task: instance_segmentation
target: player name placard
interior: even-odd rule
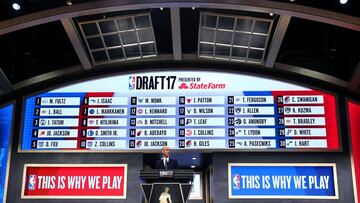
[[[90,137],[122,137],[126,137],[126,129],[86,129],[88,130],[83,130],[83,136]]]
[[[90,116],[126,116],[127,114],[127,108],[89,108],[90,109],[87,109],[89,117]]]
[[[274,97],[272,96],[234,96],[233,101],[229,101],[229,103],[240,104],[274,104]]]
[[[176,115],[176,108],[174,107],[151,107],[153,108],[146,107],[148,108],[140,107],[134,108],[136,107],[132,108],[131,109],[131,115],[146,116],[159,116],[172,115],[172,116]]]
[[[179,121],[179,125],[182,126],[225,126],[225,118],[206,118],[200,117],[202,118],[180,118]]]
[[[163,127],[170,126],[174,126],[176,125],[175,118],[131,118],[130,121],[130,126],[165,126]]]
[[[274,117],[236,117],[234,118],[230,118],[228,119],[228,123],[229,125],[240,126],[273,126],[275,125],[275,121]]]
[[[208,105],[221,104],[225,104],[225,97],[221,96],[195,96],[191,97],[180,97],[180,99],[179,103],[182,104],[190,105],[192,104],[197,105],[195,104]]]
[[[175,148],[175,140],[165,139],[166,140],[162,139],[163,140],[130,140],[129,143],[129,147],[133,149],[160,149],[164,146],[168,146],[171,148]]]
[[[88,97],[90,98],[85,98],[85,102],[83,103],[93,106],[97,106],[102,105],[100,106],[107,105],[127,105],[128,103],[128,98],[126,97]]]
[[[285,126],[324,126],[325,124],[325,118],[323,117],[285,117]]]
[[[286,104],[322,104],[324,103],[324,99],[323,96],[319,95],[302,95],[300,96],[283,96],[283,103]]]
[[[79,122],[80,121],[76,118],[67,118],[49,119],[43,118],[41,119],[35,119],[34,122],[34,126],[45,127],[77,127]]]
[[[180,107],[179,112],[180,115],[209,115],[213,116],[214,115],[224,115],[225,113],[225,108],[223,107],[185,107]]]
[[[234,140],[235,144],[234,147],[240,149],[261,149],[276,148],[276,140],[264,139],[245,139],[247,140],[240,139],[236,139]],[[229,145],[231,144],[230,142]],[[232,141],[231,139],[230,141]]]
[[[36,147],[34,148],[41,149],[76,149],[77,147],[77,140],[38,140],[34,142],[36,142]]]
[[[176,103],[176,97],[132,97],[131,100],[131,104],[134,105],[170,105],[175,105]]]
[[[294,137],[299,136],[297,137],[307,136],[305,137],[313,136],[326,137],[326,128],[286,128],[285,130],[284,128],[285,134],[283,135],[290,137]]]
[[[85,125],[93,127],[96,126],[104,126],[111,127],[126,126],[127,124],[127,119],[125,118],[88,118],[83,120],[83,126],[85,123]]]
[[[78,130],[76,129],[41,129],[37,130],[34,130],[34,134],[35,138],[36,136],[40,138],[74,138],[78,137]]]
[[[126,140],[86,140],[86,148],[91,149],[110,149],[122,149],[126,148]]]
[[[275,137],[276,135],[275,129],[273,128],[237,128],[233,129],[229,129],[229,136],[242,137]]]
[[[229,107],[229,114],[234,115],[274,115],[274,107],[234,107],[233,110],[231,108],[233,107]]]
[[[182,137],[219,137],[223,137],[227,134],[225,134],[225,129],[223,128],[197,128],[189,129],[191,128],[188,128],[184,129],[180,129],[179,132],[179,136]]]
[[[193,149],[210,148],[224,148],[226,147],[226,143],[225,140],[221,139],[222,140],[207,140],[203,139],[201,140],[179,140],[179,147],[182,148]]]
[[[130,137],[175,137],[176,133],[175,129],[168,129],[164,128],[160,129],[142,129],[136,128],[138,129],[131,129],[130,132]]]
[[[286,142],[286,148],[326,148],[327,146],[327,140],[323,139],[314,139],[310,140],[302,139],[300,140],[296,139],[292,139],[290,140],[285,140]]]
[[[52,116],[79,116],[79,108],[38,108],[40,109],[35,109],[35,115],[51,117]]]
[[[288,106],[284,107],[284,115],[324,115],[325,113],[324,107],[322,106],[295,106],[297,107],[291,106]]]
[[[41,97],[43,98],[38,98],[36,99],[36,103],[37,105],[48,106],[79,106],[80,104],[80,97]]]

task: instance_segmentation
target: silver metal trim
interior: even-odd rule
[[[144,13],[139,13],[131,15],[121,16],[116,16],[104,19],[98,19],[80,22],[78,22],[80,29],[82,35],[84,39],[93,62],[96,66],[116,62],[152,57],[157,56],[157,52],[155,36],[151,20],[151,16],[149,12]],[[100,26],[100,22],[112,22],[116,25],[116,32],[103,33]],[[143,16],[148,18],[151,27],[140,28],[136,27],[135,18],[140,16]],[[125,30],[120,30],[117,21],[119,19],[129,19],[133,25],[135,29]],[[95,34],[86,36],[82,25],[92,24],[96,25],[96,28],[99,34]],[[118,37],[121,45],[111,46],[106,45],[104,36],[113,36]],[[131,44],[124,44],[123,33],[131,33],[135,33],[136,37],[136,42]],[[90,49],[88,39],[95,38],[101,38],[102,48]],[[154,44],[154,54],[145,55],[143,54],[142,45],[146,44]],[[139,31],[147,31],[150,36],[151,33],[151,41],[140,42]],[[99,61],[95,61],[93,53],[99,51],[106,52],[106,60]],[[129,57],[126,52],[126,47],[135,47],[139,49],[139,54],[135,56]],[[116,58],[112,59],[109,52],[114,49],[121,49],[123,56],[122,58]]]
[[[353,91],[357,91],[360,87],[360,62],[359,62],[355,70],[356,71],[354,71],[349,83],[348,88]]]
[[[271,13],[279,15],[287,15],[329,24],[353,30],[360,31],[360,18],[335,12],[304,6],[293,4],[262,0],[241,0],[228,2],[228,0],[222,0],[222,2],[213,3],[213,1],[204,0],[200,0],[196,2],[183,2],[175,1],[159,3],[154,0],[146,0],[141,3],[137,4],[131,1],[105,0],[100,2],[98,1],[51,9],[26,15],[0,22],[0,35],[26,28],[42,24],[67,18],[117,11],[127,10],[146,9],[164,7],[178,7],[189,8],[193,7],[202,8],[213,8],[224,9],[241,10],[254,12]]]
[[[12,92],[13,91],[13,87],[12,85],[3,71],[1,67],[0,69],[0,87],[5,94],[8,93]]]
[[[280,63],[276,62],[274,66],[274,68],[283,70],[285,71],[294,73],[317,79],[334,84],[342,87],[346,87],[348,86],[348,82],[332,76],[322,73],[305,68],[295,66],[287,64]]]
[[[58,77],[63,75],[70,74],[84,70],[82,66],[80,65],[76,66],[74,66],[66,68],[59,70],[54,71],[39,75],[22,81],[18,83],[14,84],[14,89],[18,89],[23,88],[30,85],[44,81],[50,79]]]
[[[291,19],[291,16],[280,16],[276,29],[273,36],[272,41],[268,50],[268,56],[265,63],[265,67],[270,67],[271,69],[274,65],[277,57],[286,32]]]
[[[274,68],[280,69],[285,71],[302,75],[309,77],[314,78],[330,83],[334,84],[341,87],[348,87],[348,82],[320,72],[314,71],[308,69],[287,64],[280,63],[276,62]],[[34,77],[20,82],[13,85],[14,90],[20,89],[30,85],[34,84],[50,79],[58,77],[64,75],[76,73],[85,70],[79,65],[77,66],[70,67],[63,69],[54,71],[40,75]],[[166,54],[162,54],[155,57],[145,58],[141,60],[142,62],[149,61],[147,62],[154,61],[165,61],[172,60],[172,55]],[[204,58],[213,58],[208,56],[201,56],[200,58],[195,54],[183,54],[183,60],[189,61],[193,61],[197,60],[198,61]],[[138,62],[138,60],[134,60],[128,61],[120,60],[119,62],[115,61],[109,64],[98,64],[101,65],[105,65],[108,67],[118,66],[120,64],[130,64]],[[230,63],[237,61],[242,61],[233,57],[231,61],[227,60]]]
[[[232,61],[246,63],[250,63],[263,64],[266,50],[272,28],[273,23],[274,19],[259,18],[257,17],[241,16],[216,13],[205,12],[201,12],[200,14],[198,46],[198,57],[206,58],[210,58],[220,60]],[[246,31],[237,31],[236,26],[238,19],[248,19],[252,21],[251,30],[250,32]],[[245,33],[249,35],[249,40],[248,38],[247,46],[242,46],[234,45],[234,40],[236,33]],[[234,20],[232,29],[227,29],[219,28],[219,17],[224,17],[231,18]],[[231,33],[231,43],[227,44],[217,42],[216,38],[217,38],[218,31],[226,32]],[[251,40],[254,35],[257,35],[267,37],[265,42],[264,47],[255,47],[251,46]],[[211,16],[216,17],[216,25],[213,29],[202,25],[202,16]],[[200,41],[201,32],[204,30],[210,30],[214,31],[214,37],[213,42]],[[255,24],[258,22],[265,22],[269,23],[269,27],[266,33],[255,33]],[[199,48],[201,44],[205,44],[212,45],[213,47],[212,57],[210,57],[210,54],[200,54]],[[233,47],[241,47],[246,49],[246,57],[244,58],[236,56],[233,56]],[[221,46],[230,47],[229,55],[217,55],[216,50],[217,46]],[[254,59],[248,57],[251,50],[257,50],[262,51],[261,59]],[[241,58],[241,60],[237,59]]]
[[[250,34],[248,43],[247,50],[246,59],[245,57],[246,61],[247,62],[248,62],[250,49],[250,46],[252,38],[252,33],[253,35],[256,20],[253,20],[251,28],[251,32]]]
[[[170,8],[171,21],[172,39],[172,44],[173,50],[174,60],[182,60],[182,53],[181,38],[181,34],[180,15],[180,8]]]
[[[60,20],[67,34],[76,53],[80,62],[85,70],[88,70],[92,68],[92,65],[87,55],[79,35],[76,29],[72,20],[73,19],[67,18],[65,18]]]
[[[104,49],[105,47],[105,51],[107,58],[107,60],[110,61],[110,56],[108,52],[106,44],[104,39],[103,34],[101,30],[100,26],[98,22],[95,22],[96,25],[99,32],[100,34],[101,32],[101,36],[100,36]],[[90,50],[91,52],[91,49]]]

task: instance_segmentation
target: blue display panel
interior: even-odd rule
[[[228,176],[229,190],[229,198],[251,198],[255,199],[268,198],[279,198],[316,199],[338,199],[338,194],[336,170],[336,164],[325,164],[321,163],[317,164],[265,164],[229,164],[229,172]]]
[[[292,84],[258,77],[236,74],[212,72],[171,71],[173,72],[153,72],[115,76],[78,83],[44,93],[27,97],[25,103],[22,135],[21,150],[42,151],[52,151],[56,150],[77,151],[104,150],[110,151],[147,150],[157,150],[166,145],[174,149],[223,150],[285,150],[289,149],[322,150],[336,150],[340,149],[335,96],[323,92]]]
[[[5,202],[6,191],[7,185],[7,168],[8,170],[10,144],[11,144],[10,140],[12,127],[13,105],[11,104],[4,107],[0,108],[0,196],[1,200],[0,202]]]

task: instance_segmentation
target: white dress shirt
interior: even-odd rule
[[[167,167],[166,163],[170,162],[169,161],[169,157],[165,158],[166,157],[163,157],[163,161],[164,167]]]

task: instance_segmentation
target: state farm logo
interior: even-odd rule
[[[181,83],[181,85],[177,88],[182,89],[187,89],[190,87],[185,83]]]
[[[185,84],[187,83],[182,83],[177,87],[182,90],[189,89],[193,90],[193,89],[197,90],[199,89],[203,90],[210,89],[225,89],[227,85],[224,83],[211,83],[213,82],[205,83],[200,83],[192,82],[194,83]]]

